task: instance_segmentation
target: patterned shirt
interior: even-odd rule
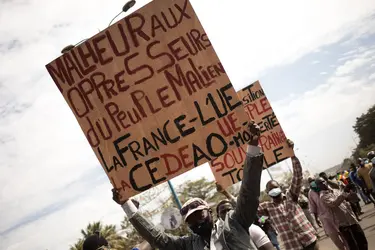
[[[316,241],[315,231],[313,227],[306,217],[298,203],[298,199],[302,186],[303,175],[302,172],[302,168],[298,158],[294,157],[292,158],[293,168],[293,174],[292,183],[290,189],[286,194],[286,196],[283,202],[279,204],[272,202],[264,202],[259,205],[258,212],[260,216],[264,215],[269,217],[274,226],[277,230],[284,244],[286,250],[300,250]]]
[[[337,190],[331,189],[328,190],[320,192],[320,197],[323,203],[329,211],[331,215],[331,218],[333,218],[336,225],[338,225],[342,227],[353,225],[358,223],[352,210],[349,204],[345,199],[346,199],[347,195],[341,193]]]

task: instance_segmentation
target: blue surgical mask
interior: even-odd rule
[[[275,188],[271,189],[268,193],[268,195],[272,197],[276,197],[280,195],[282,192],[283,191],[279,188]]]

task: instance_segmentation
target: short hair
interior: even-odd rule
[[[320,172],[322,173],[319,173],[319,177],[327,176],[328,175],[324,172]]]
[[[99,233],[95,233],[95,234],[88,236],[83,243],[82,249],[85,250],[95,250],[102,246],[108,246],[108,244],[107,240],[99,235]]]
[[[280,185],[277,181],[273,180],[269,180],[271,181],[268,181],[266,185],[266,189],[268,190],[268,186],[272,183],[275,183],[280,186]]]
[[[221,205],[228,204],[232,204],[230,201],[225,199],[226,200],[221,200],[216,207],[216,212],[218,216],[219,214],[219,208]]]

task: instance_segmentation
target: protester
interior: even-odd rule
[[[320,198],[322,202],[330,212],[331,216],[334,218],[334,222],[339,225],[339,229],[341,233],[346,241],[348,245],[350,250],[368,250],[368,245],[367,240],[364,233],[362,229],[358,223],[349,205],[344,199],[347,199],[349,194],[344,192],[340,193],[337,189],[330,189],[326,181],[322,177],[315,180],[317,187],[320,191]]]
[[[339,183],[332,180],[328,178],[328,176],[325,172],[321,172],[319,175],[319,177],[323,178],[326,181],[329,186],[330,187],[334,189],[340,189],[341,187],[341,185]]]
[[[253,122],[249,125],[248,132],[252,135],[247,150],[247,154],[243,170],[243,177],[239,195],[235,209],[227,212],[223,229],[219,236],[215,227],[213,218],[212,211],[208,205],[204,200],[197,198],[189,199],[182,207],[180,212],[186,222],[194,234],[187,236],[179,237],[166,234],[153,225],[152,223],[139,213],[133,203],[129,201],[122,201],[118,191],[113,188],[113,199],[122,206],[130,221],[142,237],[148,241],[153,247],[165,250],[174,250],[178,249],[195,250],[214,249],[218,250],[223,249],[227,250],[232,249],[240,250],[257,249],[251,242],[248,230],[256,217],[257,208],[259,203],[261,173],[263,168],[263,155],[260,151],[260,147],[257,146],[260,133],[259,127]]]
[[[236,198],[223,188],[220,184],[216,183],[216,187],[217,191],[224,195],[228,200],[223,200],[219,202],[216,208],[218,219],[216,224],[220,235],[220,232],[224,226],[226,214],[236,206]],[[263,250],[274,250],[273,246],[270,240],[267,235],[260,227],[253,223],[250,227],[249,230],[250,237],[252,241],[258,249]]]
[[[266,191],[273,200],[270,202],[264,202],[259,205],[258,212],[260,216],[264,215],[269,217],[272,223],[276,228],[280,235],[286,249],[291,250],[307,250],[318,249],[317,238],[313,227],[306,217],[298,203],[298,199],[301,191],[303,178],[301,165],[297,157],[293,155],[292,159],[293,167],[293,172],[292,183],[289,190],[283,196],[279,183],[272,180],[266,184]],[[288,142],[293,149],[294,144],[289,139]]]
[[[299,198],[298,202],[304,213],[306,217],[313,227],[314,227],[315,231],[315,235],[319,238],[318,233],[318,229],[319,225],[317,221],[317,220],[314,219],[311,212],[310,211],[309,206],[308,195],[309,189],[304,189],[302,194],[299,197]]]
[[[350,203],[351,208],[355,215],[357,220],[360,221],[362,220],[358,217],[363,214],[359,202],[360,200],[357,194],[357,191],[355,185],[352,183],[351,183],[347,185],[344,190],[348,193],[348,196],[346,200]]]
[[[276,250],[280,250],[280,245],[277,238],[278,234],[274,227],[272,225],[268,217],[266,216],[259,217],[259,215],[257,219],[254,223],[255,224],[262,228],[262,230],[266,233],[272,244],[276,249]]]
[[[373,187],[371,178],[370,177],[371,163],[365,164],[362,160],[358,162],[360,163],[359,167],[357,171],[357,176],[362,179],[365,185],[364,193],[369,197],[372,196],[370,200],[374,201],[375,195],[373,191]],[[374,205],[375,207],[375,202]]]
[[[369,173],[371,181],[372,181],[373,187],[375,187],[375,152],[373,151],[372,151],[368,153],[367,156],[372,165],[371,169]]]
[[[370,162],[372,163],[373,167],[375,167],[375,151],[372,151],[368,152],[367,156]]]
[[[364,183],[357,175],[357,169],[355,164],[353,163],[351,163],[350,168],[349,178],[353,184],[354,183],[358,188],[357,189],[362,199],[365,204],[368,204],[372,202],[375,204],[375,200],[372,199],[372,197],[368,197],[363,191],[366,187]]]
[[[325,232],[339,250],[345,250],[349,249],[345,240],[343,236],[340,232],[338,223],[335,222],[333,217],[330,211],[323,203],[320,198],[319,189],[315,181],[310,182],[310,190],[308,195],[309,199],[310,209],[311,212],[314,216],[318,224],[318,217],[322,224]]]
[[[85,250],[110,250],[109,245],[106,239],[101,236],[99,232],[96,232],[96,233],[87,237],[84,242],[83,245],[82,249]]]

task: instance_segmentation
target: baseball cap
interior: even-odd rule
[[[184,221],[192,214],[197,211],[205,210],[210,208],[207,202],[202,199],[198,198],[193,198],[191,199],[190,199],[184,204],[180,210],[180,213],[181,215],[184,219]]]
[[[106,246],[108,247],[109,245],[106,239],[102,237],[97,234],[93,234],[93,235],[88,236],[85,240],[83,244],[83,250],[96,250],[100,248],[101,247]]]

